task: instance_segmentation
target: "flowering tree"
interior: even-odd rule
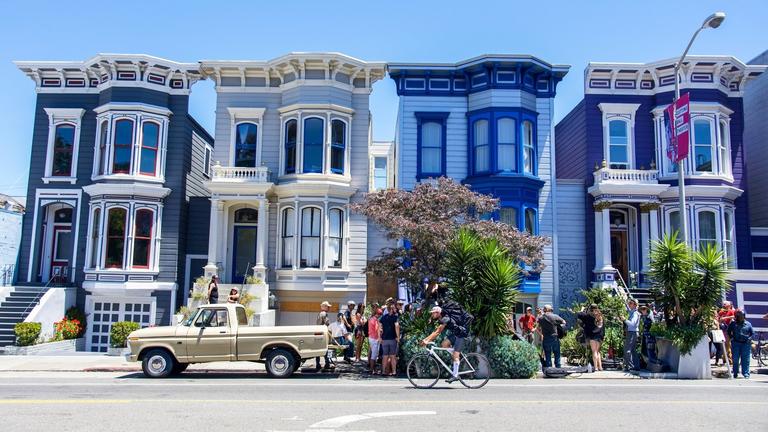
[[[431,283],[446,275],[446,249],[460,227],[467,227],[482,238],[494,238],[508,251],[509,255],[533,271],[543,270],[543,248],[550,239],[523,233],[506,224],[495,221],[481,220],[478,216],[498,209],[498,200],[490,196],[477,193],[449,178],[442,177],[434,181],[420,183],[411,191],[390,189],[369,193],[364,201],[351,205],[351,209],[366,216],[385,231],[387,238],[394,240],[407,239],[407,245],[384,249],[380,255],[368,261],[366,271],[374,274],[397,278],[408,283],[413,290],[421,286],[425,278]]]

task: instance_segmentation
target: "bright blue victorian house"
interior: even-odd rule
[[[430,63],[389,63],[389,75],[395,82],[400,99],[396,137],[397,188],[412,189],[417,182],[446,175],[466,184],[476,191],[500,198],[501,208],[490,217],[534,234],[553,237],[555,230],[554,212],[553,131],[552,116],[556,86],[568,71],[569,66],[552,65],[529,55],[486,55],[452,64]],[[557,276],[555,249],[551,244],[545,251],[546,269],[540,274],[533,274],[525,280],[521,306],[557,302],[554,280]]]

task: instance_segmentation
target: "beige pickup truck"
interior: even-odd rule
[[[294,373],[304,360],[325,355],[328,348],[328,332],[326,326],[249,327],[247,323],[245,308],[238,304],[214,304],[201,306],[188,320],[177,326],[146,328],[132,332],[128,337],[129,357],[130,361],[141,361],[144,374],[148,377],[160,378],[183,372],[189,364],[219,361],[252,361],[265,363],[267,372],[273,377],[287,377]]]

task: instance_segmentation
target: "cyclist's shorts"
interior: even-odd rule
[[[448,338],[451,343],[454,350],[454,351],[458,352],[462,352],[465,338],[463,337],[458,337],[452,334],[448,336]]]

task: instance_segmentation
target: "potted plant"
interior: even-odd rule
[[[127,321],[113,323],[110,332],[110,347],[108,351],[108,355],[115,356],[123,355],[127,353],[127,339],[130,333],[141,328],[139,323]]]
[[[726,280],[727,264],[722,252],[713,245],[707,245],[698,251],[693,251],[684,243],[678,241],[675,233],[654,243],[650,256],[650,274],[653,290],[664,314],[664,320],[651,327],[651,332],[657,339],[657,349],[660,359],[672,368],[677,370],[678,378],[697,379],[711,379],[711,374],[707,333],[712,325],[712,318],[720,302],[730,287]]]

